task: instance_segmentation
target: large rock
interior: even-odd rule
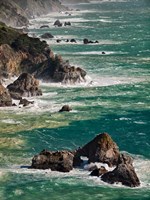
[[[50,33],[43,33],[45,34],[41,35],[41,38],[46,39],[54,38],[54,36]]]
[[[8,106],[12,106],[12,100],[10,95],[7,89],[0,83],[0,107]]]
[[[32,162],[32,166],[30,167],[37,169],[51,169],[53,171],[68,172],[73,169],[73,159],[74,155],[68,151],[56,151],[56,152],[44,150],[41,153],[33,157]]]
[[[65,105],[58,111],[61,112],[66,112],[64,111],[68,112],[72,110],[70,106],[69,105]]]
[[[99,162],[106,163],[110,166],[112,166],[117,165],[119,157],[119,150],[117,145],[116,144],[109,135],[110,134],[104,133],[97,135],[94,139],[87,144],[81,148],[78,149],[76,153],[76,155],[77,157],[84,156],[88,158],[88,162]]]
[[[42,92],[40,88],[39,90],[39,81],[36,79],[31,75],[27,73],[24,73],[20,75],[18,79],[11,84],[7,86],[8,89],[10,93],[13,97],[14,92],[16,95],[16,93],[20,95],[20,96],[24,96],[28,97],[33,96],[38,96],[42,95]]]
[[[120,155],[119,161],[117,166],[113,171],[105,173],[106,174],[102,175],[101,179],[105,182],[112,184],[117,183],[121,183],[126,186],[132,187],[136,187],[140,185],[140,183],[139,179],[136,174],[136,173],[132,164],[132,159],[129,157],[125,155]]]
[[[60,26],[64,25],[59,21],[61,20],[57,20],[54,22],[54,26],[62,27]]]

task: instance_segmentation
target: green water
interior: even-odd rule
[[[33,20],[35,28],[31,27],[31,32],[40,35],[45,31],[38,28],[43,24],[48,24],[50,27],[49,31],[56,37],[48,42],[55,53],[62,54],[65,59],[69,59],[73,65],[82,67],[86,70],[88,75],[86,83],[75,85],[65,85],[50,83],[42,83],[41,86],[44,93],[43,97],[30,98],[35,101],[34,106],[23,108],[0,108],[0,199],[5,200],[15,200],[20,199],[25,200],[36,199],[49,200],[47,199],[80,200],[110,199],[119,200],[126,199],[130,200],[149,199],[150,195],[150,88],[150,31],[149,27],[150,17],[150,2],[147,0],[128,0],[123,1],[114,1],[102,2],[91,4],[81,4],[78,6],[82,11],[72,12],[71,16],[59,13]],[[120,185],[115,185],[111,186],[102,182],[99,178],[91,178],[88,171],[80,169],[76,169],[69,173],[65,174],[48,170],[44,171],[27,169],[26,167],[30,165],[32,157],[43,149],[57,150],[60,149],[75,149],[85,144],[100,132],[108,132],[119,146],[120,150],[130,153],[134,158],[135,169],[141,181],[141,187],[134,189],[127,188]],[[72,26],[57,28],[53,26],[53,22],[58,18],[64,21],[71,21]],[[72,107],[73,111],[69,113],[58,113],[58,111],[64,104],[68,104]],[[82,45],[84,37],[90,40],[98,40],[99,44]],[[65,43],[66,38],[76,38],[77,44]],[[55,43],[57,38],[63,39],[60,44]],[[106,52],[103,56],[102,51]]]

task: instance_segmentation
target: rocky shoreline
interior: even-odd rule
[[[73,151],[64,150],[62,151],[56,151],[42,150],[39,154],[34,156],[32,160],[32,164],[30,168],[39,169],[43,170],[46,169],[50,169],[53,171],[66,172],[70,172],[74,168],[79,167],[83,167],[83,162],[82,158],[83,156],[87,158],[89,164],[93,164],[92,168],[89,169],[89,175],[94,176],[100,177],[101,180],[110,184],[116,184],[120,183],[123,185],[130,187],[136,187],[140,186],[140,182],[135,171],[133,164],[133,159],[129,155],[123,154],[119,151],[119,149],[117,145],[112,139],[108,133],[103,133],[98,135],[91,141],[82,147]],[[93,163],[99,163],[106,164],[110,167],[114,167],[113,171],[107,171],[103,165],[99,168]]]

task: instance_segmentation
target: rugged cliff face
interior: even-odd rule
[[[84,80],[86,73],[83,69],[76,67],[70,65],[69,61],[64,61],[62,57],[58,55],[54,55],[53,51],[50,49],[45,41],[41,41],[37,38],[32,38],[27,35],[12,28],[8,27],[4,24],[0,22],[0,78],[15,76],[19,76],[21,73],[26,72],[32,74],[37,78],[42,79],[46,81],[65,82],[65,83],[70,82],[74,83],[78,81],[79,82]]]
[[[53,11],[66,10],[66,7],[62,5],[61,4],[59,0],[26,0],[22,1],[18,0],[1,0],[0,3],[0,21],[1,21],[13,27],[22,26],[27,26],[29,22],[28,19],[33,17],[36,16],[43,15],[41,14],[46,14]]]

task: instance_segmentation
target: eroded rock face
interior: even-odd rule
[[[90,175],[93,176],[97,176],[98,177],[108,172],[105,168],[106,167],[101,166],[100,168],[97,168],[92,171]]]
[[[7,89],[0,83],[0,107],[11,106],[12,106],[12,100],[10,95]]]
[[[99,162],[106,163],[110,166],[112,166],[117,165],[119,157],[119,151],[118,147],[114,141],[112,139],[107,133],[104,133],[97,135],[94,139],[87,144],[81,148],[77,150],[76,156],[81,157],[79,156],[84,156],[88,158],[89,163],[92,162]]]
[[[11,84],[7,86],[7,87],[9,91],[11,95],[12,93],[12,96],[17,93],[18,94],[22,97],[23,96],[29,97],[32,96],[38,96],[42,95],[42,92],[40,88],[39,90],[39,81],[36,79],[31,75],[27,73],[24,73],[20,75],[18,79]]]
[[[30,167],[37,169],[51,169],[53,171],[68,172],[73,169],[73,159],[74,155],[68,151],[56,151],[56,152],[44,150],[41,153],[33,157],[32,162],[32,166]]]
[[[140,185],[140,183],[139,179],[136,174],[136,173],[132,164],[132,159],[128,156],[122,155],[121,153],[119,160],[119,162],[117,166],[113,171],[105,173],[106,174],[102,175],[101,179],[105,182],[112,184],[117,183],[121,183],[126,186],[132,187],[136,187]]]

